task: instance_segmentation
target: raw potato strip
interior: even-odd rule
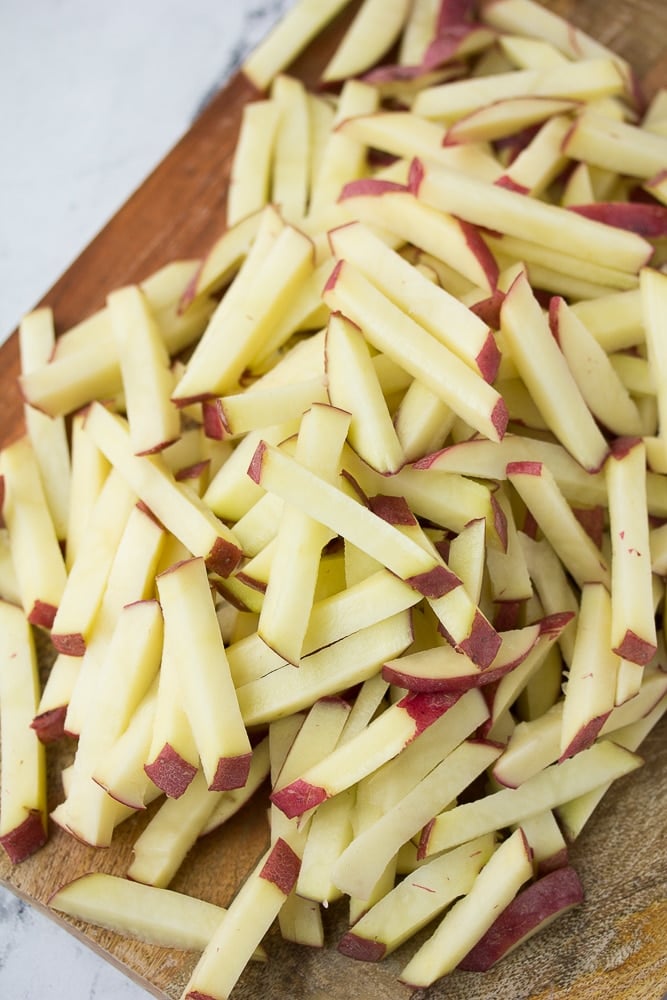
[[[0,844],[13,864],[20,863],[42,847],[47,838],[46,766],[44,748],[31,726],[39,701],[39,682],[37,662],[30,626],[23,610],[0,599],[0,728],[2,753],[0,771]]]
[[[188,852],[192,848],[211,816],[221,794],[209,791],[204,773],[200,770],[196,774],[186,790],[177,798],[169,797],[164,801],[133,844],[133,857],[127,872],[128,877],[135,881],[163,888],[170,884]]]
[[[244,221],[269,203],[271,187],[271,171],[275,145],[282,110],[274,99],[252,101],[243,106],[240,130],[232,161],[226,208],[227,226],[233,227]]]
[[[577,27],[570,21],[554,12],[543,7],[534,0],[495,0],[495,2],[486,4],[482,13],[482,20],[502,32],[509,32],[545,41],[572,60],[608,57],[613,59],[622,73],[632,97],[632,72],[628,63],[607,47]]]
[[[144,765],[148,757],[154,724],[157,702],[158,685],[157,680],[142,700],[126,729],[96,769],[93,778],[111,797],[135,810],[143,809],[161,792],[145,772]]]
[[[385,569],[379,569],[370,576],[347,586],[341,591],[318,600],[313,605],[301,655],[308,655],[356,632],[413,606],[421,600],[421,596],[412,588]],[[238,687],[286,665],[286,661],[271,649],[254,633],[227,647],[227,655],[235,684]]]
[[[357,80],[352,79],[346,81],[342,88],[331,130],[322,153],[320,166],[313,180],[309,210],[310,214],[314,214],[336,201],[344,184],[352,180],[365,176],[367,172],[367,148],[366,144],[350,136],[337,127],[349,117],[375,112],[379,102],[379,96],[376,88]]]
[[[371,356],[370,349],[360,329],[338,312],[329,317],[325,346],[326,373],[329,398],[332,405],[348,411],[351,415],[348,437],[351,445],[363,460],[380,473],[395,473],[404,463],[405,457],[396,433]]]
[[[127,286],[111,293],[107,298],[110,322],[119,355],[126,412],[130,429],[130,437],[135,454],[147,454],[162,450],[179,438],[181,431],[180,415],[169,399],[175,383],[170,367],[170,358],[144,295],[138,286]]]
[[[34,449],[28,437],[22,437],[0,452],[0,471],[4,484],[4,500],[1,511],[9,533],[11,555],[22,604],[29,623],[51,629],[66,584],[66,569],[51,515],[44,492]]]
[[[469,893],[451,907],[433,935],[424,943],[401,972],[401,981],[412,987],[427,987],[440,977],[453,970],[489,928],[498,914],[511,902],[523,884],[533,877],[533,866],[530,849],[523,832],[520,828],[509,836],[494,852],[475,880]]]
[[[242,393],[226,396],[206,404],[206,419],[211,437],[211,425],[214,420],[220,424],[215,436],[241,436],[252,430],[261,430],[268,426],[301,418],[312,403],[326,403],[328,398],[324,378],[320,377],[289,384],[250,389]],[[210,412],[210,407],[214,407],[215,413]]]
[[[561,148],[561,144],[571,124],[569,119],[563,115],[558,115],[545,123],[534,138],[516,157],[502,176],[496,183],[538,198],[565,167],[568,161]]]
[[[452,576],[437,557],[428,553],[417,543],[401,534],[395,527],[349,496],[336,486],[328,483],[273,446],[262,442],[257,448],[248,473],[257,483],[305,512],[357,546],[421,592],[434,590],[438,593],[449,590],[453,582]]]
[[[280,117],[276,136],[272,169],[271,202],[278,206],[284,218],[297,224],[306,214],[309,191],[309,156],[311,147],[310,124],[306,91],[302,81],[282,73],[272,83],[271,98],[278,105]],[[256,166],[252,162],[247,169],[249,173],[253,174]],[[266,136],[261,139],[266,143]]]
[[[300,860],[285,841],[278,839],[261,859],[231,903],[224,920],[219,926],[199,960],[182,995],[183,1000],[227,1000],[243,970],[294,888],[299,874]]]
[[[409,12],[410,0],[396,0],[388,10],[385,0],[365,0],[322,74],[322,81],[327,83],[357,76],[375,64],[393,44],[399,36]]]
[[[41,741],[47,743],[60,738],[64,735],[64,724],[68,705],[81,665],[81,658],[62,654],[57,655],[49,671],[48,677],[42,691],[36,715],[31,724]]]
[[[407,695],[382,713],[353,739],[348,740],[312,768],[272,794],[271,799],[290,819],[301,814],[348,789],[394,757],[446,712],[456,703],[457,695]]]
[[[610,741],[600,741],[573,757],[544,769],[517,788],[507,788],[439,814],[424,834],[421,850],[424,857],[455,846],[477,836],[516,823],[575,798],[610,780],[615,780],[642,765],[641,758]]]
[[[198,772],[200,763],[197,745],[183,704],[184,696],[180,684],[180,670],[171,653],[171,647],[163,648],[155,706],[152,714],[150,734],[142,767],[150,781],[170,798],[178,798],[184,794]]]
[[[568,841],[572,842],[578,837],[586,823],[611,785],[610,782],[557,807],[556,814]],[[613,731],[613,741],[631,751],[637,751],[646,737],[660,720],[667,709],[667,696],[663,696],[653,708],[640,719]]]
[[[425,162],[461,170],[490,183],[496,181],[502,174],[502,167],[481,143],[447,147],[443,145],[446,129],[434,122],[428,121],[408,111],[382,111],[373,114],[356,116],[343,121],[338,127],[339,131],[370,147],[377,148],[391,155],[407,160],[416,157]]]
[[[379,290],[487,381],[494,382],[501,357],[492,332],[480,318],[453,296],[420,274],[418,270],[380,240],[364,224],[353,223],[330,232],[329,239],[335,256],[352,264]]]
[[[626,175],[647,180],[663,171],[667,162],[667,137],[651,133],[635,125],[612,119],[589,109],[577,118],[563,145],[564,152],[571,158]]]
[[[402,612],[380,621],[302,659],[298,669],[286,664],[266,675],[236,688],[243,719],[247,726],[263,724],[308,707],[317,699],[332,695],[365,681],[377,673],[384,660],[401,655],[413,640],[409,612]]]
[[[547,466],[539,462],[512,462],[507,465],[507,477],[521,497],[565,567],[580,586],[587,582],[600,582],[606,585],[610,583],[609,568],[603,555],[577,519],[558,487],[557,483]]]
[[[257,631],[262,640],[288,662],[298,665],[301,658],[315,593],[322,550],[331,537],[329,530],[302,510],[287,504],[284,508],[278,529],[268,582],[258,622]],[[296,447],[295,460],[329,483],[334,483],[338,475],[341,451],[350,425],[350,415],[343,410],[328,406],[314,405],[302,418]]]
[[[503,338],[520,375],[550,429],[571,454],[588,470],[599,470],[608,452],[608,445],[597,426],[579,390],[565,359],[553,339],[548,323],[528,282],[526,272],[522,269],[512,283],[503,301],[500,312],[501,330]]]
[[[392,358],[452,408],[461,417],[484,436],[497,441],[503,437],[507,420],[506,407],[498,392],[409,316],[396,306],[359,271],[344,261],[339,261],[324,292],[325,300],[332,310],[339,310],[362,330],[367,340],[377,349]]]
[[[490,858],[495,848],[495,837],[490,834],[459,847],[424,865],[401,881],[354,924],[353,929],[347,932],[338,944],[338,950],[349,957],[365,961],[381,961],[438,915],[456,898],[469,892],[480,869]]]
[[[58,539],[63,542],[67,537],[69,508],[71,492],[71,462],[66,428],[63,418],[49,418],[27,404],[24,408],[26,431],[32,443],[48,505]],[[55,334],[52,309],[45,307],[31,312],[22,319],[19,328],[20,365],[22,373],[28,373],[48,363],[55,344]]]
[[[667,456],[667,314],[667,276],[652,268],[644,268],[640,274],[640,314],[643,319],[648,360],[655,384],[658,413],[658,440],[657,445],[659,452]]]
[[[507,99],[526,97],[575,100],[589,100],[620,94],[624,91],[624,80],[614,60],[605,57],[597,59],[587,59],[539,70],[519,70],[477,78],[455,81],[424,89],[417,95],[412,107],[414,113],[428,119],[434,119],[449,124],[460,121],[463,117],[489,105]]]
[[[69,573],[77,555],[80,546],[86,534],[88,519],[105,482],[110,469],[109,463],[84,430],[85,413],[77,413],[72,417],[71,428],[71,481],[65,555],[66,568]]]
[[[76,411],[96,399],[110,399],[122,389],[120,363],[109,321],[108,310],[105,308],[58,338],[52,359],[48,364],[19,378],[21,387],[26,402],[52,416],[56,416]],[[197,261],[173,262],[141,284],[156,318],[169,354],[174,355],[196,341],[207,325],[215,306],[212,300],[204,299],[182,314],[178,311],[178,303],[197,266]]]
[[[544,97],[517,96],[504,99],[466,114],[448,127],[446,135],[446,144],[452,144],[472,142],[496,141],[542,124],[550,119],[554,120],[576,110],[578,106],[577,102],[568,100]],[[525,193],[521,186],[505,182],[505,174],[497,183]]]
[[[572,584],[561,561],[548,540],[544,538],[536,541],[523,532],[518,532],[519,543],[523,550],[528,570],[546,614],[551,615],[566,611],[572,614],[572,622],[559,635],[559,646],[566,664],[571,664],[574,647],[577,614],[579,609],[579,597]]]
[[[550,326],[582,395],[591,412],[601,424],[617,435],[638,435],[641,431],[641,419],[636,405],[614,370],[611,360],[577,315],[562,298],[555,297],[550,300],[549,312]]]
[[[495,185],[489,185],[460,171],[426,163],[419,168],[418,197],[434,207],[457,215],[468,222],[521,238],[529,231],[534,242],[584,260],[592,260],[610,267],[636,274],[652,255],[652,244],[635,234],[585,218],[567,210]]]
[[[60,603],[53,622],[51,637],[55,648],[61,653],[82,656],[102,599],[113,560],[128,519],[137,499],[133,492],[119,473],[113,470],[107,477],[90,512],[85,533],[81,540],[77,554],[71,565]]]
[[[616,439],[604,468],[609,496],[609,530],[611,541],[611,591],[612,607],[611,642],[614,652],[626,661],[620,666],[616,699],[619,703],[636,694],[641,684],[642,669],[651,659],[657,650],[657,641],[652,588],[652,576],[646,491],[646,448],[641,439]]]
[[[219,308],[221,319],[214,317],[209,328],[198,344],[188,363],[184,374],[175,389],[173,398],[179,405],[228,392],[234,389],[243,373],[264,346],[274,326],[287,311],[291,298],[299,286],[312,272],[314,266],[313,245],[308,238],[292,226],[286,225],[275,239],[252,277],[252,286],[245,283],[242,291],[234,296],[233,310],[223,299]]]
[[[212,513],[210,508],[192,491],[179,485],[159,456],[135,456],[132,451],[128,427],[125,421],[111,413],[100,403],[93,403],[86,417],[86,429],[96,444],[139,497],[168,530],[178,538],[194,556],[204,556],[210,569],[226,577],[237,567],[242,555],[231,531]]]
[[[433,817],[434,812],[445,807],[497,758],[500,752],[498,747],[480,742],[466,741],[453,751],[396,804],[379,819],[354,838],[335,864],[332,873],[333,883],[348,894],[364,899],[369,899],[374,886],[386,867],[402,845],[417,833]]]
[[[160,947],[191,951],[203,951],[227,913],[224,908],[182,892],[145,885],[126,878],[100,872],[94,872],[79,877],[61,887],[53,893],[48,902],[50,908],[75,918]],[[261,948],[253,957],[259,960],[267,959]]]
[[[350,0],[297,0],[296,4],[285,14],[268,35],[245,60],[242,66],[243,73],[260,90],[264,90],[276,75],[287,67],[292,61],[326,26],[347,5]]]
[[[251,761],[251,747],[238,707],[204,561],[200,558],[177,564],[157,578],[157,587],[165,624],[165,652],[174,662],[178,675],[178,684],[209,788],[213,791],[224,791],[243,786],[247,779]]]
[[[233,279],[250,250],[259,230],[263,215],[262,208],[244,217],[234,224],[228,222],[227,227],[210,248],[200,262],[194,274],[182,294],[179,304],[180,311],[187,311],[204,296],[220,291]]]
[[[497,282],[498,270],[496,263],[482,239],[474,229],[454,216],[439,211],[421,202],[411,192],[390,190],[383,193],[350,195],[342,204],[364,225],[393,234],[397,239],[412,244],[428,255],[428,262],[436,271],[444,265],[452,269],[459,281],[469,282],[491,294]],[[441,279],[444,289],[448,284]]]
[[[601,583],[590,583],[583,586],[572,660],[569,671],[563,706],[560,749],[561,759],[573,755],[593,742],[614,707],[619,658],[611,649],[612,617],[612,604],[608,591]]]
[[[440,0],[414,0],[401,37],[398,60],[400,65],[413,66],[421,64],[428,48],[436,33]]]
[[[125,523],[107,579],[106,588],[83,656],[80,670],[68,704],[65,729],[73,736],[80,732],[91,702],[96,696],[96,685],[101,664],[106,655],[109,642],[117,624],[123,606],[153,597],[155,574],[165,540],[165,533],[158,523],[137,505],[132,510]]]
[[[484,240],[499,262],[503,262],[503,270],[505,260],[512,263],[520,262],[524,263],[530,275],[550,275],[549,280],[558,287],[558,282],[588,282],[591,287],[596,286],[606,289],[633,290],[638,287],[638,279],[636,275],[588,260],[586,261],[531,241],[506,234],[499,236],[484,234]],[[539,283],[532,279],[532,284],[545,287],[543,279]]]
[[[96,698],[91,699],[79,736],[66,797],[51,816],[83,842],[97,846],[109,846],[119,805],[92,778],[96,767],[128,725],[134,713],[158,673],[162,649],[162,616],[157,602],[153,600],[127,605],[121,613],[98,672]]]

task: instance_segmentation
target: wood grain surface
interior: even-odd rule
[[[660,1000],[667,992],[667,718],[640,748],[646,764],[638,771],[616,783],[570,853],[586,890],[586,902],[520,948],[487,974],[457,973],[419,995],[432,1000]],[[227,180],[243,104],[255,95],[249,84],[238,74],[212,101],[186,135],[43,299],[52,307],[61,332],[100,307],[111,288],[142,279],[170,259],[202,255],[223,229]],[[326,917],[328,948],[323,952],[289,946],[272,930],[267,941],[269,964],[250,965],[233,993],[238,1000],[271,1000],[293,996],[310,1000],[348,1000],[352,995],[375,1000],[405,1000],[409,993],[395,979],[415,943],[409,944],[381,964],[356,963],[339,955],[334,947],[345,926],[345,912],[333,906]],[[663,0],[552,0],[546,4],[626,57],[637,69],[648,95],[667,82],[667,3]],[[86,847],[52,826],[49,844],[33,858],[15,867],[0,857],[0,881],[41,908],[58,885],[89,870],[126,874],[134,840],[153,812],[149,810],[121,826],[109,850]],[[172,887],[226,905],[265,845],[268,833],[264,802],[259,797],[221,830],[203,838],[179,871]],[[158,997],[178,998],[197,956],[152,947],[65,919],[65,925]],[[15,381],[19,366],[16,335],[0,348],[0,445],[10,441],[22,432],[22,408]],[[313,86],[344,23],[339,20],[291,69]],[[62,798],[58,775],[75,748],[67,743],[48,749],[50,807]]]

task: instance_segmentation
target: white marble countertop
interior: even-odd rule
[[[0,343],[5,338],[184,132],[207,99],[225,80],[243,56],[290,5],[290,0],[186,0],[25,0],[0,4],[0,73],[2,154],[0,164]],[[143,1000],[147,993],[50,920],[0,887],[0,997],[10,1000]]]

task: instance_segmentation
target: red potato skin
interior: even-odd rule
[[[381,942],[359,936],[352,931],[345,934],[341,939],[338,945],[338,951],[342,954],[349,958],[361,961],[372,962],[377,962],[384,958],[386,951],[386,945]]]
[[[538,930],[544,921],[583,902],[584,897],[583,888],[574,868],[567,866],[559,868],[537,880],[520,892],[502,912],[487,932],[459,964],[459,968],[466,971],[485,972],[513,947]]]
[[[24,821],[17,827],[0,837],[0,844],[13,864],[18,864],[24,861],[36,852],[47,842],[47,832],[43,815],[37,810],[31,810]]]
[[[522,655],[506,662],[499,664],[495,667],[491,665],[474,673],[445,678],[435,678],[414,676],[392,667],[384,666],[382,670],[383,677],[390,682],[413,692],[423,694],[428,693],[454,696],[455,699],[472,687],[483,687],[496,682],[513,669],[527,656],[533,647],[534,642],[527,647]]]
[[[72,656],[83,657],[86,651],[86,643],[84,637],[81,633],[55,633],[51,632],[51,640],[56,650],[61,653]]]
[[[500,352],[491,328],[483,347],[475,359],[481,375],[488,383],[492,384],[497,376],[501,358]],[[478,311],[472,309],[483,321],[487,322],[486,318]]]
[[[164,792],[169,798],[178,798],[184,793],[195,776],[197,768],[181,757],[170,744],[165,744],[154,760],[144,766],[145,772],[154,784]]]
[[[372,512],[394,526],[405,526],[412,527],[418,524],[417,520],[404,498],[388,495],[378,494],[368,499],[368,506]]]
[[[501,638],[493,626],[480,611],[476,611],[473,620],[469,636],[458,644],[458,648],[469,657],[482,669],[489,667],[495,658],[501,645]]]
[[[206,459],[201,461],[177,470],[174,477],[177,482],[185,482],[199,478],[207,469],[210,465],[210,460]]]
[[[628,629],[619,645],[613,649],[614,653],[624,659],[637,664],[645,666],[652,658],[655,654],[657,648],[656,645],[639,636],[633,631]]]
[[[667,235],[667,207],[662,205],[648,202],[601,202],[583,205],[569,206],[569,210],[589,219],[632,232],[647,239],[657,239]]]
[[[423,573],[416,574],[405,581],[419,593],[428,598],[437,598],[443,596],[462,585],[461,580],[450,570],[443,566],[437,565],[432,569]]]
[[[36,600],[28,616],[28,620],[31,625],[39,626],[49,631],[52,627],[57,611],[57,607],[47,602]]]
[[[202,410],[203,424],[205,436],[213,440],[224,440],[229,434],[229,428],[227,424],[224,412],[219,399],[211,399],[202,401]]]
[[[509,175],[505,174],[500,177],[494,182],[497,186],[502,187],[517,193],[526,195],[530,193],[530,188],[517,182]]]
[[[285,840],[278,838],[271,851],[260,873],[260,878],[272,883],[287,897],[295,887],[300,872],[301,860]]]
[[[599,732],[610,714],[610,710],[590,720],[576,735],[564,751],[559,758],[559,763],[575,755],[579,752],[588,748],[593,744]]]
[[[408,190],[406,186],[397,182],[375,178],[360,178],[346,183],[342,188],[339,196],[337,200],[341,202],[353,197],[366,196],[376,197],[388,193],[404,192]]]
[[[208,790],[217,792],[228,791],[238,788],[244,787],[247,781],[253,754],[248,753],[219,760],[214,778]]]
[[[61,738],[65,735],[65,721],[67,710],[67,706],[60,706],[38,714],[31,723],[31,727],[37,735],[40,741],[45,744],[53,742]]]
[[[500,310],[505,297],[505,292],[495,287],[492,295],[470,306],[471,311],[484,321],[493,330],[499,329],[500,325]]]
[[[214,544],[205,561],[208,569],[224,578],[230,576],[238,566],[243,558],[243,554],[242,550],[231,542],[219,537]]]
[[[447,692],[416,693],[407,695],[398,702],[398,707],[403,708],[415,723],[415,731],[413,739],[417,737],[435,722],[457,702],[459,697],[458,693],[452,694]]]
[[[543,463],[535,461],[520,461],[508,463],[506,467],[506,473],[508,477],[515,475],[530,475],[540,477],[543,471]]]
[[[490,497],[493,516],[493,525],[503,553],[507,551],[508,543],[508,529],[507,518],[502,508],[498,502],[493,492]]]
[[[292,819],[318,806],[328,798],[329,794],[325,788],[311,784],[299,778],[283,788],[273,792],[270,797],[274,805],[282,811],[287,818]]]
[[[422,61],[422,70],[436,69],[440,66],[456,59],[463,45],[470,35],[481,34],[487,36],[489,29],[479,26],[474,26],[463,22],[444,26],[438,36],[429,45]]]

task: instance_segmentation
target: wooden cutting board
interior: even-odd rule
[[[667,993],[667,718],[642,746],[645,766],[613,787],[570,854],[584,884],[587,901],[486,974],[456,973],[421,995],[432,1000],[659,1000]],[[213,100],[187,134],[48,293],[43,302],[53,307],[58,328],[63,331],[101,306],[109,289],[139,280],[172,259],[202,255],[223,229],[226,187],[243,104],[255,95],[246,81],[237,74]],[[350,995],[379,1000],[405,1000],[408,993],[395,979],[413,946],[409,944],[381,964],[356,963],[339,955],[334,947],[345,926],[345,913],[333,906],[326,916],[328,948],[323,952],[289,946],[272,931],[267,942],[271,962],[261,966],[251,963],[233,994],[239,1000],[297,997],[307,1000],[349,1000]],[[667,3],[663,0],[550,0],[545,4],[630,59],[650,95],[667,82]],[[134,841],[150,814],[125,822],[107,851],[85,847],[54,827],[45,849],[15,868],[0,856],[0,882],[42,909],[55,887],[88,870],[125,874]],[[259,798],[221,830],[204,838],[183,865],[172,887],[226,905],[265,845],[268,831],[264,804]],[[158,997],[178,998],[197,956],[148,946],[65,919],[64,925]],[[0,348],[0,445],[22,432],[22,410],[15,382],[19,368],[16,335]],[[291,69],[313,86],[346,21],[343,17]],[[50,807],[61,798],[58,774],[74,750],[73,744],[48,748]]]

